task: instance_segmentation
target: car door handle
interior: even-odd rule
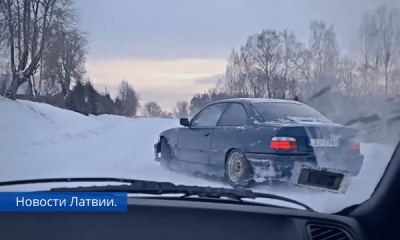
[[[210,134],[210,132],[206,132],[205,131],[204,136],[209,136]]]

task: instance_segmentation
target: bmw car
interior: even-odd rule
[[[159,136],[159,141],[154,145],[155,159],[163,166],[170,170],[212,174],[223,177],[230,184],[234,186],[269,180],[289,180],[295,167],[302,164],[322,168],[344,171],[350,175],[357,175],[361,169],[364,157],[360,152],[360,144],[357,140],[356,132],[352,129],[332,122],[310,106],[297,101],[270,99],[248,99],[244,98],[216,101],[206,106],[193,117],[190,121],[186,118],[180,118],[180,127],[165,130]]]

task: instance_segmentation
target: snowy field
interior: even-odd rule
[[[142,118],[136,119],[110,115],[94,116],[85,116],[74,112],[61,109],[45,104],[19,100],[15,102],[0,96],[0,181],[6,181],[41,178],[80,177],[109,177],[171,182],[178,184],[219,187],[230,187],[224,183],[210,181],[164,170],[153,159],[153,145],[157,140],[159,132],[179,125],[179,121],[175,119],[150,119]],[[361,150],[365,157],[363,168],[358,176],[350,179],[350,183],[346,194],[336,194],[328,192],[295,187],[284,187],[256,186],[251,190],[284,196],[305,203],[317,211],[329,213],[336,212],[350,205],[361,203],[368,199],[382,175],[394,150],[395,146],[369,143],[365,144],[361,143]],[[1,187],[0,191],[31,191],[40,190],[55,186],[55,184],[38,184],[33,185]],[[266,202],[283,205],[289,205],[280,201],[267,200]],[[65,186],[76,186],[77,183],[61,184]]]

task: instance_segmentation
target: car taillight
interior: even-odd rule
[[[270,148],[273,149],[287,149],[292,150],[297,149],[297,144],[295,139],[291,137],[273,137],[271,140],[270,144]]]
[[[360,150],[360,143],[356,142],[355,143],[351,143],[351,149],[354,150]]]

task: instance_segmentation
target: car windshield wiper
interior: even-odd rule
[[[190,196],[197,196],[207,198],[219,198],[224,197],[240,201],[243,199],[248,198],[252,199],[261,198],[279,200],[287,202],[301,206],[310,211],[314,211],[313,209],[306,205],[295,200],[271,194],[255,192],[250,190],[221,188],[205,187],[194,186],[178,185],[168,182],[158,182],[129,179],[115,178],[51,178],[47,179],[20,180],[16,181],[0,182],[0,186],[4,186],[28,184],[47,183],[70,182],[110,182],[129,183],[129,185],[125,185],[76,187],[52,188],[46,192],[50,191],[51,192],[126,192],[132,194],[136,193],[162,195],[165,194],[183,194],[182,198]]]

